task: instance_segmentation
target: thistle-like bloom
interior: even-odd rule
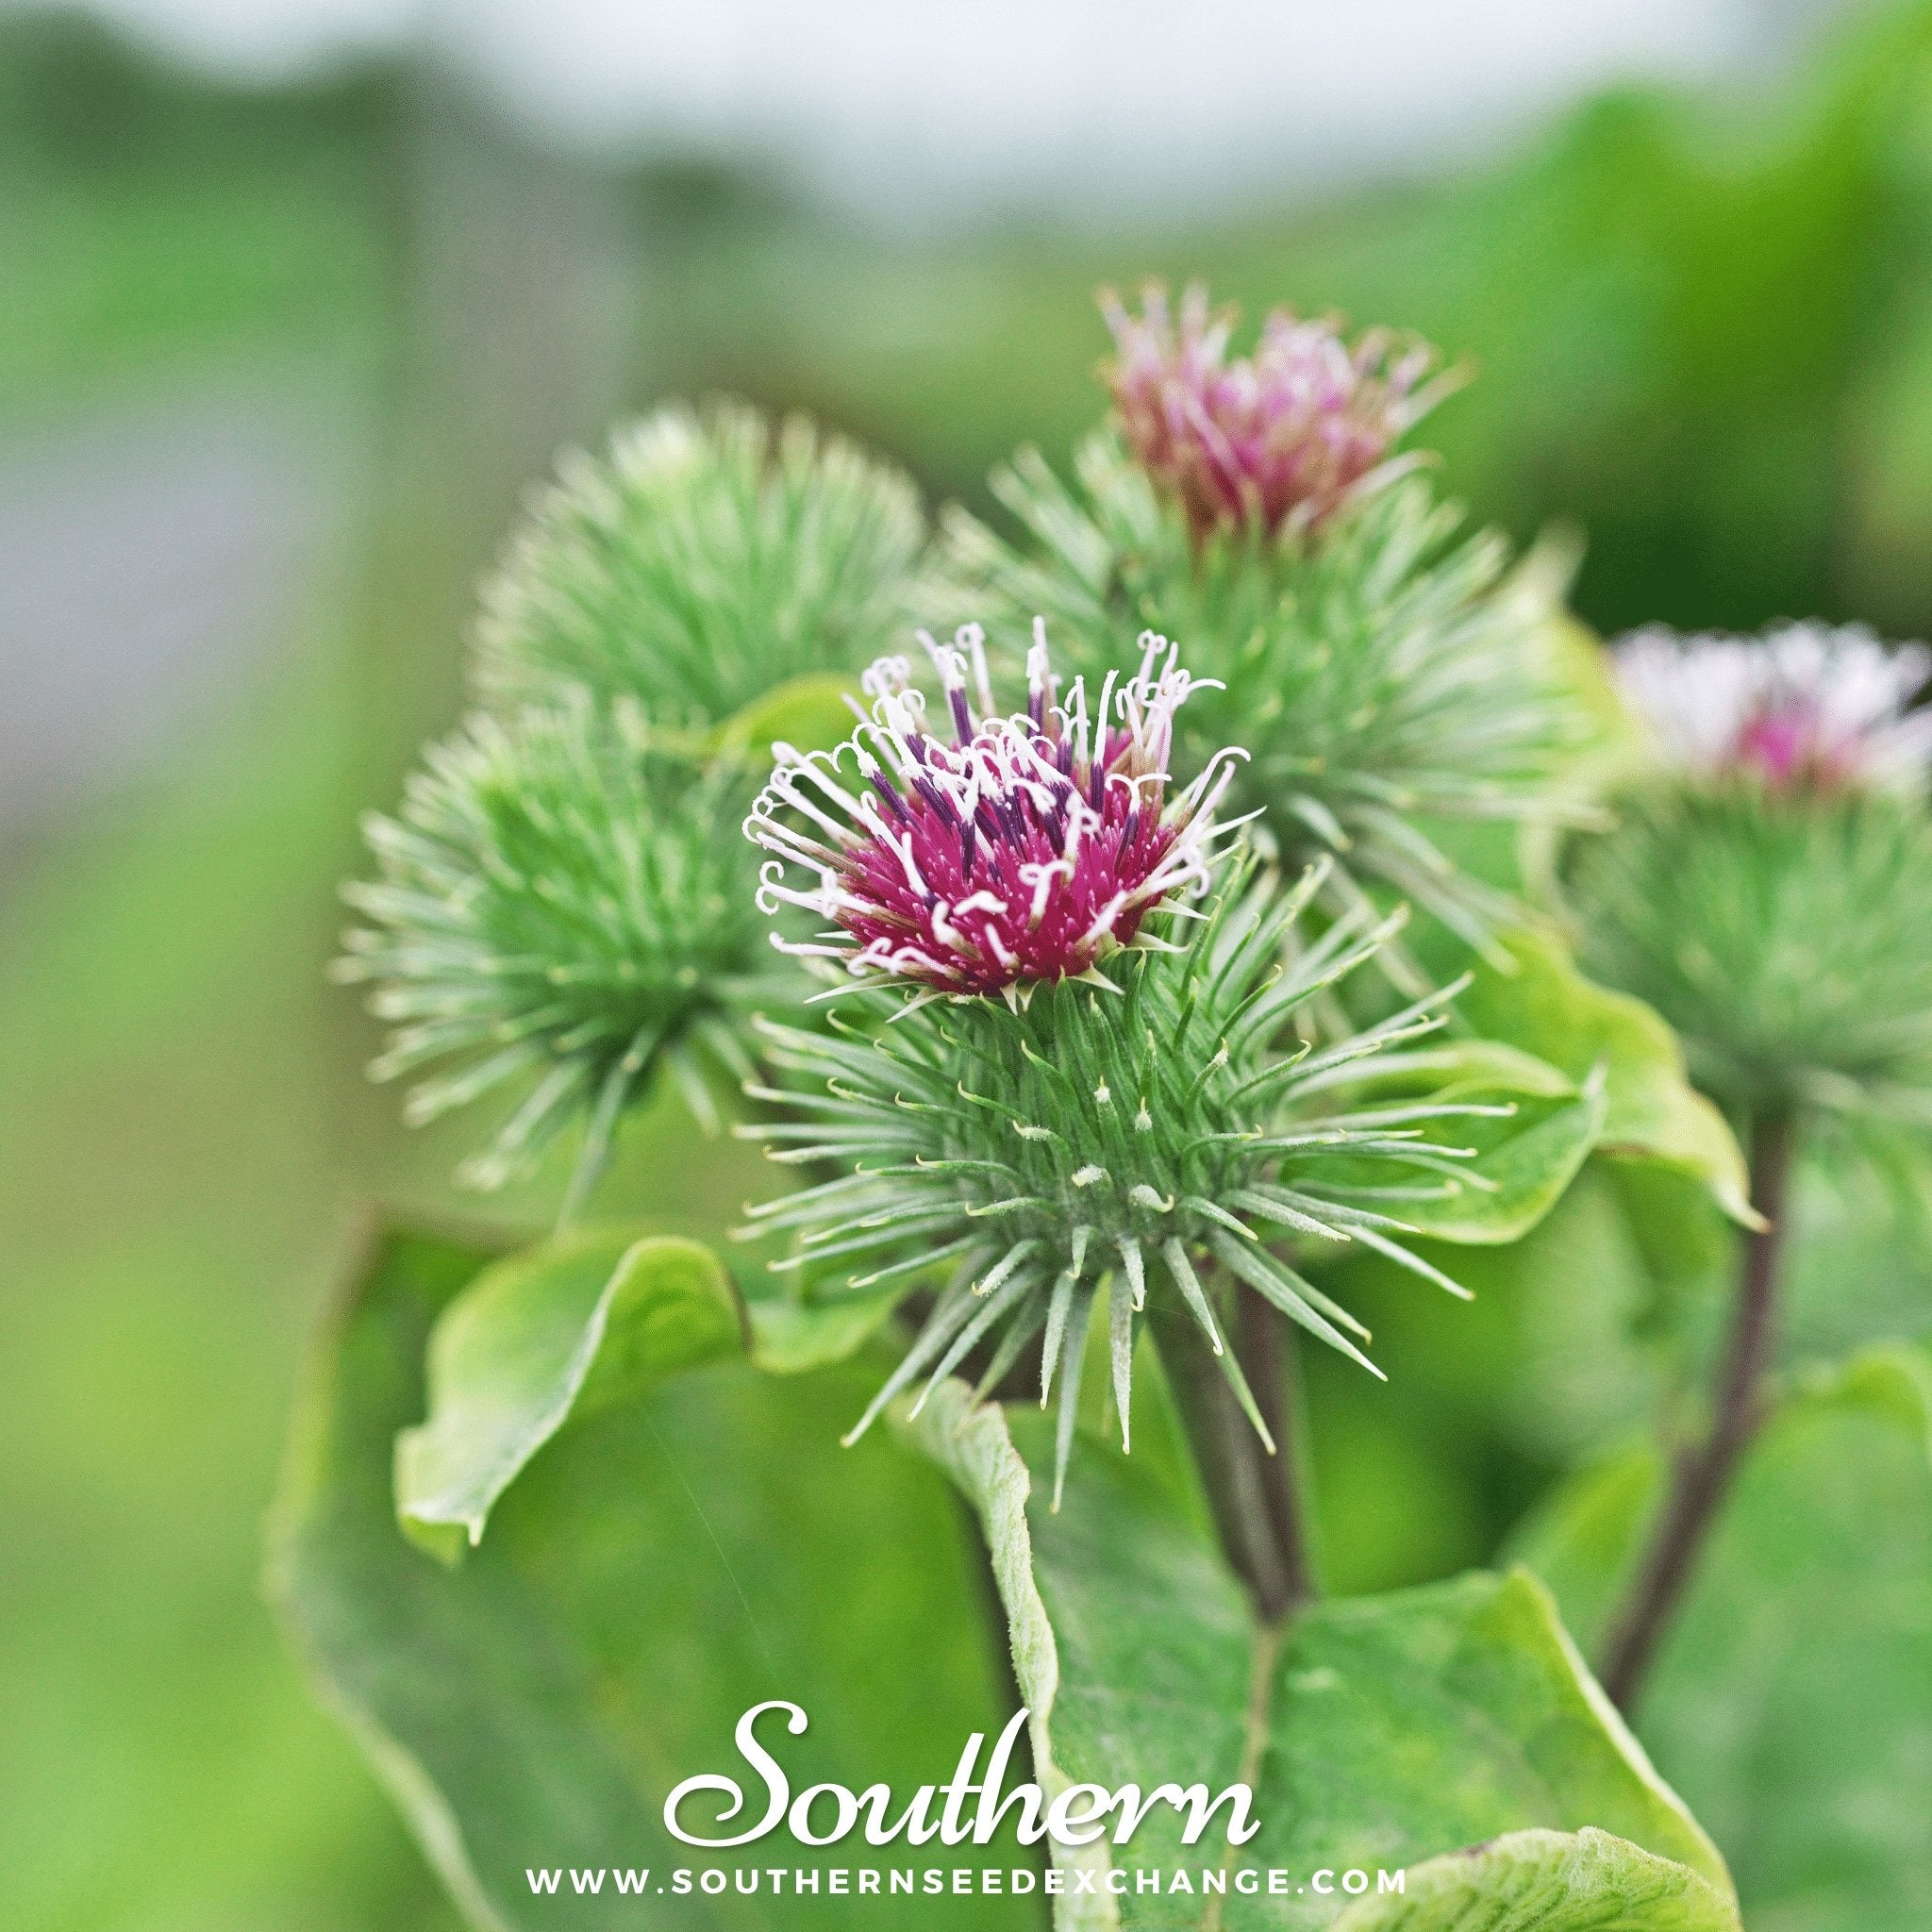
[[[1295,865],[1332,856],[1328,900],[1341,908],[1376,887],[1431,912],[1476,946],[1512,915],[1507,897],[1458,869],[1436,839],[1445,821],[1560,822],[1580,812],[1562,777],[1567,753],[1588,728],[1558,676],[1546,637],[1552,615],[1548,597],[1506,575],[1507,550],[1494,536],[1457,537],[1457,511],[1433,501],[1422,476],[1374,492],[1315,532],[1262,543],[1236,531],[1204,543],[1112,436],[1099,435],[1080,450],[1076,486],[1061,481],[1036,454],[1023,454],[992,485],[1032,541],[1019,545],[961,513],[947,524],[951,595],[990,613],[994,638],[1008,637],[1042,611],[1071,669],[1097,679],[1125,628],[1144,625],[1186,639],[1201,695],[1176,722],[1177,757],[1187,766],[1234,740],[1250,751],[1228,797],[1235,812],[1260,811],[1284,859]]]
[[[924,700],[904,658],[880,659],[863,679],[872,712],[838,752],[802,757],[787,751],[746,823],[747,835],[776,856],[764,865],[758,904],[768,915],[789,903],[835,923],[818,941],[774,940],[783,950],[841,961],[851,975],[887,974],[953,996],[999,993],[1015,1005],[1044,982],[1096,976],[1102,960],[1137,939],[1152,908],[1207,885],[1216,807],[1230,779],[1236,754],[1218,753],[1186,789],[1170,793],[1168,769],[1175,713],[1195,685],[1166,639],[1144,633],[1139,673],[1122,681],[1109,675],[1091,713],[1079,680],[1062,702],[1041,625],[1027,660],[1028,708],[1008,717],[995,714],[979,627],[963,625],[953,647],[927,642],[947,705],[950,741],[927,729]],[[807,891],[787,882],[794,867],[817,879]]]
[[[1439,358],[1427,343],[1376,328],[1347,344],[1333,320],[1303,320],[1282,308],[1268,316],[1252,358],[1228,358],[1237,311],[1210,312],[1206,288],[1193,284],[1182,296],[1177,325],[1160,284],[1143,290],[1141,316],[1131,315],[1110,291],[1102,295],[1102,309],[1118,352],[1106,372],[1124,432],[1140,463],[1183,505],[1196,530],[1247,525],[1273,533],[1286,524],[1314,525],[1393,471],[1386,462],[1392,445],[1440,400],[1447,384],[1426,381]]]
[[[711,727],[791,678],[852,670],[884,651],[908,622],[908,587],[926,533],[916,489],[903,474],[798,416],[774,425],[745,406],[724,404],[701,415],[674,405],[615,434],[607,456],[569,455],[556,483],[535,496],[496,573],[485,583],[476,635],[479,686],[499,706],[551,702],[564,687],[580,686],[606,701],[625,696],[643,704],[658,727]]]
[[[752,1002],[774,988],[735,824],[743,797],[728,769],[695,774],[657,755],[635,707],[604,709],[579,691],[567,703],[502,721],[480,716],[429,753],[396,818],[373,815],[364,825],[381,877],[344,888],[344,897],[369,923],[346,934],[338,978],[373,984],[370,1010],[393,1026],[390,1047],[370,1070],[383,1079],[441,1068],[413,1088],[406,1115],[414,1125],[500,1090],[517,1089],[522,1098],[463,1178],[491,1189],[527,1166],[568,1123],[583,1120],[585,1133],[565,1215],[579,1206],[601,1168],[621,1113],[665,1066],[708,1125],[707,1060],[741,1081],[755,1065],[741,1041]]]
[[[853,1432],[854,1439],[916,1376],[931,1387],[985,1346],[981,1391],[999,1384],[1039,1337],[1042,1406],[1059,1390],[1058,1461],[1064,1475],[1087,1325],[1105,1289],[1115,1404],[1128,1443],[1132,1350],[1143,1318],[1164,1349],[1177,1324],[1204,1339],[1265,1441],[1269,1435],[1225,1338],[1232,1284],[1244,1282],[1304,1328],[1369,1367],[1362,1326],[1304,1275],[1285,1243],[1363,1245],[1460,1294],[1453,1282],[1404,1245],[1403,1204],[1484,1182],[1468,1169],[1469,1152],[1424,1138],[1439,1117],[1509,1111],[1473,1104],[1349,1103],[1347,1090],[1402,1068],[1404,1043],[1441,1025],[1434,995],[1371,1031],[1318,1050],[1293,1033],[1296,1015],[1371,956],[1400,920],[1371,929],[1343,918],[1295,955],[1295,918],[1321,881],[1312,872],[1291,894],[1230,878],[1187,946],[1118,953],[1099,970],[1108,990],[1071,976],[1041,989],[1023,1008],[983,997],[923,1004],[877,985],[864,997],[897,1003],[894,1023],[867,1030],[837,1020],[827,1034],[767,1024],[768,1058],[792,1076],[786,1087],[751,1090],[791,1118],[738,1131],[770,1142],[779,1162],[836,1163],[843,1174],[753,1210],[752,1234],[795,1230],[803,1239],[779,1269],[811,1268],[822,1294],[886,1292],[928,1278],[940,1291],[927,1324]],[[843,1290],[827,1284],[833,1270],[851,1271]]]
[[[1932,653],[1918,643],[1889,651],[1866,625],[1830,626],[1816,622],[1781,624],[1756,640],[1712,633],[1683,638],[1662,626],[1646,627],[1621,641],[1613,655],[1617,681],[1625,700],[1649,727],[1667,763],[1688,776],[1717,781],[1747,776],[1774,791],[1919,790],[1932,757],[1932,711],[1906,709],[1932,675]]]
[[[1932,831],[1923,797],[1932,749],[1932,715],[1904,709],[1932,670],[1932,655],[1918,646],[1888,653],[1864,628],[1791,624],[1759,641],[1640,632],[1617,651],[1618,682],[1653,734],[1662,757],[1620,797],[1613,829],[1577,841],[1566,859],[1566,884],[1589,970],[1654,1005],[1686,1039],[1694,1074],[1714,1095],[1741,1111],[1786,1110],[1807,1104],[1924,1116],[1932,1108]]]

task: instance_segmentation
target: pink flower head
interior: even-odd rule
[[[1196,283],[1184,292],[1176,328],[1163,287],[1151,283],[1143,291],[1141,316],[1132,316],[1110,291],[1102,292],[1101,307],[1119,353],[1106,371],[1123,429],[1140,463],[1182,503],[1196,531],[1257,523],[1267,532],[1317,525],[1353,496],[1397,473],[1385,459],[1391,445],[1441,399],[1449,382],[1424,383],[1438,358],[1427,343],[1372,329],[1348,347],[1333,320],[1303,321],[1284,308],[1269,314],[1253,358],[1226,358],[1237,311],[1210,313],[1206,290]]]
[[[1777,791],[1912,789],[1922,784],[1932,751],[1932,713],[1906,708],[1932,674],[1932,655],[1921,644],[1889,650],[1865,626],[1794,623],[1775,627],[1757,640],[1711,633],[1683,639],[1662,626],[1652,626],[1623,640],[1614,652],[1617,682],[1627,702],[1651,728],[1668,762],[1686,774],[1706,778],[1747,776]]]
[[[1214,810],[1231,779],[1236,752],[1220,753],[1184,791],[1168,795],[1174,715],[1194,684],[1165,638],[1144,632],[1139,674],[1121,682],[1111,673],[1091,713],[1081,680],[1061,699],[1040,623],[1027,660],[1028,708],[1008,717],[994,714],[980,627],[962,625],[952,647],[925,639],[950,714],[951,742],[927,730],[924,701],[903,657],[878,659],[862,680],[872,710],[837,752],[802,755],[779,745],[777,769],[746,820],[746,834],[775,856],[762,867],[758,904],[769,916],[789,903],[833,921],[835,929],[806,944],[774,939],[783,950],[841,961],[851,975],[889,974],[952,996],[999,993],[1016,1005],[1041,981],[1101,978],[1099,962],[1138,937],[1147,913],[1163,900],[1205,887],[1210,873]],[[786,881],[793,865],[816,876],[802,891]]]

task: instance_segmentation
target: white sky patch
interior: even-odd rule
[[[836,200],[903,221],[1003,207],[1182,210],[1247,192],[1314,191],[1365,175],[1413,174],[1482,151],[1593,87],[1634,76],[1703,76],[1760,63],[1788,50],[1836,0],[93,0],[94,10],[222,69],[280,74],[357,48],[429,38],[525,118],[571,140],[623,153],[697,149],[775,159]]]

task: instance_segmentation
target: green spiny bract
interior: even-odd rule
[[[371,1070],[383,1079],[437,1068],[411,1091],[407,1117],[420,1124],[511,1083],[525,1090],[521,1102],[463,1175],[474,1186],[492,1188],[526,1167],[573,1119],[587,1122],[565,1213],[578,1208],[604,1163],[618,1118],[661,1064],[674,1074],[701,1121],[711,1122],[704,1062],[710,1059],[741,1081],[755,1067],[741,1040],[761,974],[770,991],[774,960],[751,903],[751,877],[738,826],[747,787],[728,766],[697,773],[653,752],[641,714],[627,703],[607,709],[580,691],[555,708],[528,708],[508,721],[480,715],[429,752],[396,818],[372,815],[365,827],[381,876],[344,890],[369,924],[347,933],[338,977],[373,983],[370,1010],[394,1026],[391,1045]]]
[[[1246,1282],[1296,1323],[1365,1365],[1366,1331],[1283,1257],[1280,1245],[1358,1241],[1459,1292],[1403,1244],[1402,1203],[1470,1183],[1463,1151],[1423,1139],[1430,1120],[1496,1108],[1421,1105],[1350,1107],[1337,1095],[1384,1067],[1399,1043],[1441,1025],[1438,994],[1373,1030],[1317,1049],[1291,1030],[1309,1001],[1369,958],[1399,921],[1368,929],[1347,916],[1295,954],[1295,918],[1322,880],[1318,869],[1284,897],[1268,883],[1228,885],[1185,949],[1120,952],[1102,969],[1109,987],[1071,979],[1039,987],[1023,1009],[974,995],[898,1011],[905,993],[882,990],[851,996],[891,1005],[895,1017],[868,1032],[844,1022],[824,1036],[766,1024],[767,1056],[791,1081],[752,1092],[792,1119],[737,1130],[769,1141],[778,1161],[835,1164],[846,1173],[754,1210],[749,1234],[798,1231],[796,1253],[774,1266],[847,1274],[847,1291],[880,1291],[944,1269],[950,1275],[922,1333],[852,1434],[857,1438],[895,1392],[924,1373],[930,1388],[984,1343],[992,1351],[979,1386],[994,1387],[1042,1333],[1041,1404],[1059,1381],[1058,1469],[1064,1475],[1087,1324],[1106,1282],[1115,1398],[1126,1442],[1135,1323],[1144,1313],[1198,1323],[1257,1430],[1268,1435],[1232,1352],[1223,1347],[1229,1282]]]
[[[1854,794],[1807,802],[1801,809],[1756,787],[1643,795],[1624,802],[1616,829],[1582,842],[1572,858],[1568,885],[1587,971],[1651,1003],[1683,1036],[1698,1083],[1725,1104],[1747,1110],[1811,1103],[1925,1114],[1932,1100],[1932,828],[1907,800]]]
[[[602,460],[579,453],[564,459],[558,481],[537,496],[485,591],[475,636],[482,691],[505,704],[549,700],[563,685],[640,700],[658,725],[712,726],[789,678],[863,666],[894,644],[908,622],[906,585],[925,540],[916,488],[903,475],[797,416],[774,427],[744,406],[720,405],[702,417],[674,405],[618,433]]]
[[[1475,945],[1507,912],[1501,896],[1452,865],[1425,828],[1430,820],[1550,821],[1571,813],[1558,774],[1579,728],[1546,656],[1544,602],[1505,575],[1506,548],[1494,536],[1457,537],[1458,511],[1436,502],[1425,480],[1413,477],[1367,492],[1313,529],[1239,525],[1201,532],[1106,431],[1081,448],[1074,488],[1027,452],[993,482],[1031,541],[1017,548],[962,513],[949,520],[947,569],[956,595],[989,612],[995,640],[1016,639],[1035,613],[1043,614],[1074,672],[1096,670],[1124,627],[1151,626],[1182,639],[1204,686],[1182,723],[1181,762],[1231,741],[1252,753],[1230,798],[1235,810],[1260,809],[1279,848],[1291,858],[1337,858],[1330,898],[1342,905],[1376,883],[1430,911]]]

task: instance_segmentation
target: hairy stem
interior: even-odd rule
[[[1154,1316],[1160,1353],[1224,1554],[1247,1586],[1262,1620],[1274,1623],[1306,1601],[1311,1593],[1302,1536],[1299,1500],[1289,1461],[1292,1444],[1287,1424],[1284,1366],[1278,1332],[1270,1339],[1260,1324],[1252,1332],[1244,1308],[1232,1339],[1278,1448],[1272,1457],[1243,1413],[1221,1366],[1198,1328],[1183,1312]]]
[[[1774,1349],[1780,1250],[1793,1130],[1788,1110],[1764,1112],[1754,1124],[1751,1145],[1751,1199],[1764,1224],[1746,1234],[1728,1341],[1720,1368],[1709,1431],[1701,1442],[1689,1445],[1678,1455],[1662,1517],[1636,1580],[1611,1629],[1602,1672],[1603,1689],[1626,1715],[1635,1708],[1659,1643],[1679,1606],[1742,1457],[1762,1421],[1764,1381]]]

